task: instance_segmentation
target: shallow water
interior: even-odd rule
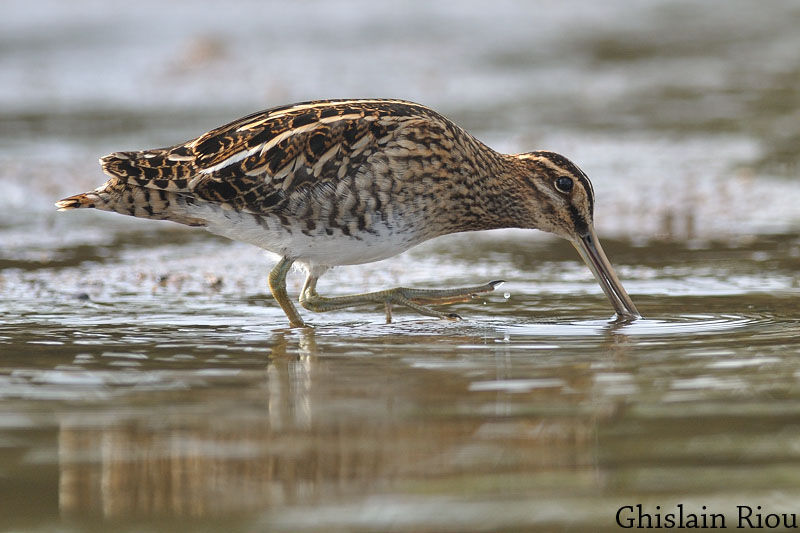
[[[35,14],[12,2],[0,23],[0,181],[5,193],[0,229],[0,529],[42,531],[442,531],[615,530],[618,508],[641,503],[646,511],[721,513],[733,529],[741,506],[762,506],[764,513],[796,513],[800,487],[800,183],[797,178],[799,12],[792,1],[752,9],[747,2],[647,2],[497,4],[412,4],[402,11],[367,3],[287,5],[266,13],[261,3],[243,3],[225,14],[193,9],[196,3],[136,4],[111,14],[90,2],[48,4]],[[55,213],[51,202],[101,183],[96,157],[109,151],[175,143],[254,109],[306,98],[373,95],[412,98],[440,109],[500,150],[552,148],[570,155],[591,176],[597,193],[597,225],[605,250],[645,319],[617,323],[601,290],[570,245],[534,232],[504,231],[443,237],[384,262],[332,270],[319,282],[322,294],[345,294],[394,286],[443,287],[506,280],[495,292],[451,307],[464,321],[435,321],[395,308],[395,322],[386,325],[379,307],[304,315],[315,328],[292,331],[265,288],[272,259],[254,248],[181,227],[95,212]],[[262,24],[266,20],[303,21],[307,40],[296,39],[297,25]],[[291,273],[289,291],[298,292],[303,275]]]

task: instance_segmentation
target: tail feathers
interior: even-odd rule
[[[192,156],[183,145],[166,149],[159,149],[130,152],[116,152],[105,156],[100,159],[100,163],[103,170],[107,175],[139,186],[176,192],[187,191],[189,182],[198,172]]]
[[[85,193],[74,195],[56,202],[55,205],[58,209],[58,211],[62,211],[81,208],[91,208],[95,207],[94,202],[97,198],[96,194],[92,192],[88,193]]]
[[[55,203],[59,211],[81,208],[94,208],[142,218],[158,220],[168,220],[192,226],[204,226],[206,221],[187,215],[187,208],[194,201],[185,195],[162,190],[157,190],[128,183],[116,178],[112,178],[102,186],[92,191],[68,197]]]

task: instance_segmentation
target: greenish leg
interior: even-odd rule
[[[401,287],[374,292],[343,296],[331,297],[324,297],[319,295],[316,290],[318,277],[309,275],[304,285],[300,298],[300,303],[307,309],[317,312],[329,311],[367,304],[383,303],[386,311],[387,324],[391,322],[391,310],[392,304],[402,305],[410,308],[423,315],[449,319],[461,319],[456,313],[445,313],[432,309],[426,305],[444,305],[468,301],[478,294],[491,291],[503,281],[493,281],[483,285],[470,287],[447,289],[416,289]]]
[[[286,276],[292,265],[294,260],[284,256],[270,272],[268,277],[268,281],[270,289],[274,298],[284,311],[288,318],[291,327],[304,327],[306,325],[294,305],[289,298],[286,289]]]

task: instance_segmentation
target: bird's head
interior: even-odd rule
[[[623,287],[602,248],[593,227],[594,193],[589,179],[578,167],[566,158],[554,152],[539,151],[514,155],[523,169],[521,177],[526,214],[531,223],[525,225],[555,234],[570,241],[578,251],[595,276],[620,318],[637,318],[641,316]]]

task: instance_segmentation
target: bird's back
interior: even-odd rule
[[[282,217],[313,218],[315,209],[329,212],[316,214],[359,224],[350,195],[362,196],[369,191],[380,204],[380,189],[389,192],[397,186],[398,169],[380,169],[395,154],[405,150],[405,166],[420,165],[436,151],[452,149],[454,138],[468,134],[428,108],[418,104],[395,100],[329,100],[308,102],[275,108],[250,115],[210,131],[186,143],[161,149],[113,153],[100,159],[103,170],[111,178],[96,190],[64,199],[57,204],[61,209],[92,207],[144,218],[165,219],[192,225],[205,225],[203,220],[191,214],[193,204],[206,203],[242,212]],[[338,206],[327,206],[321,198],[327,194],[339,196]],[[367,161],[372,165],[365,173]]]

